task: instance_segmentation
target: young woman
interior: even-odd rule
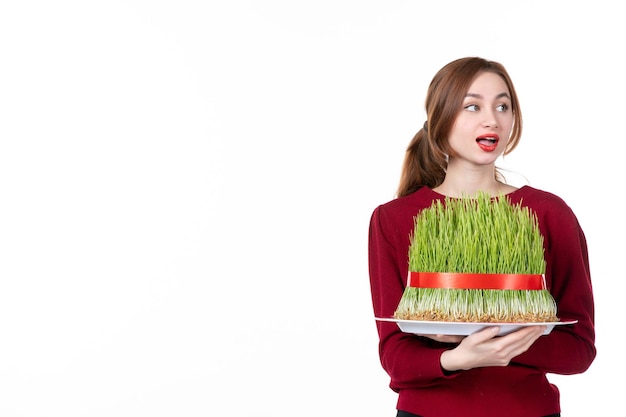
[[[407,284],[409,243],[415,216],[435,201],[447,198],[469,198],[479,192],[486,192],[495,197],[505,196],[513,203],[529,207],[537,216],[540,230],[544,238],[546,265],[545,282],[557,303],[559,319],[577,320],[577,324],[555,326],[549,335],[543,335],[545,326],[529,326],[503,336],[498,336],[498,326],[489,327],[468,336],[436,335],[414,335],[401,332],[396,323],[377,320],[381,364],[390,377],[390,388],[398,393],[397,416],[448,417],[539,417],[560,415],[559,389],[547,380],[546,374],[575,374],[585,372],[595,358],[594,304],[585,236],[572,210],[563,200],[554,194],[527,186],[516,188],[506,183],[494,164],[499,156],[511,152],[518,144],[522,130],[522,116],[514,86],[505,68],[499,63],[475,57],[457,59],[444,66],[433,78],[426,97],[427,120],[407,147],[397,198],[376,208],[372,214],[369,233],[369,266],[373,309],[376,317],[392,317]]]

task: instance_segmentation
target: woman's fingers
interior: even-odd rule
[[[486,328],[463,339],[457,347],[443,353],[440,360],[443,368],[450,371],[456,370],[490,366],[507,366],[514,357],[526,351],[545,331],[545,326],[529,326],[503,336],[497,336],[500,330],[498,326]]]

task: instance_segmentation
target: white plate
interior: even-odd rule
[[[486,323],[464,322],[423,321],[409,320],[404,320],[389,318],[375,318],[379,321],[395,322],[403,332],[417,334],[431,334],[454,335],[469,335],[487,327],[496,326],[500,327],[499,335],[505,335],[523,327],[534,326],[548,326],[543,334],[546,335],[550,333],[556,325],[567,325],[576,323],[577,320],[568,321],[548,322],[510,323]]]

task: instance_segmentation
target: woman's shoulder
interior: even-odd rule
[[[433,202],[439,195],[427,187],[423,187],[408,195],[396,198],[379,205],[373,211],[370,224],[376,229],[385,231],[399,236],[405,237],[408,236],[414,225],[415,216],[419,214],[423,209],[431,206]]]
[[[383,211],[391,213],[395,213],[410,212],[414,215],[423,208],[431,206],[433,201],[443,196],[441,196],[428,187],[425,186],[418,189],[409,195],[398,197],[379,205],[376,209],[376,211]]]
[[[527,206],[535,210],[544,210],[565,209],[571,212],[570,208],[563,198],[552,192],[544,190],[527,185],[525,185],[512,192],[509,196],[513,202],[520,202],[522,205]]]

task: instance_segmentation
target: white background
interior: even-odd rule
[[[620,390],[608,378],[625,372],[621,352],[624,282],[623,168],[624,26],[620,3],[609,1],[261,1],[2,1],[0,8],[0,416],[84,416],[393,416],[396,398],[377,359],[377,339],[369,297],[367,265],[367,228],[372,209],[394,197],[405,147],[424,120],[423,104],[428,83],[439,68],[455,58],[478,55],[504,63],[516,84],[526,122],[521,146],[501,164],[521,174],[509,179],[554,192],[564,198],[577,214],[588,238],[597,305],[597,360],[584,375],[551,377],[562,390],[563,417],[594,416],[599,406],[614,413],[624,408]]]

